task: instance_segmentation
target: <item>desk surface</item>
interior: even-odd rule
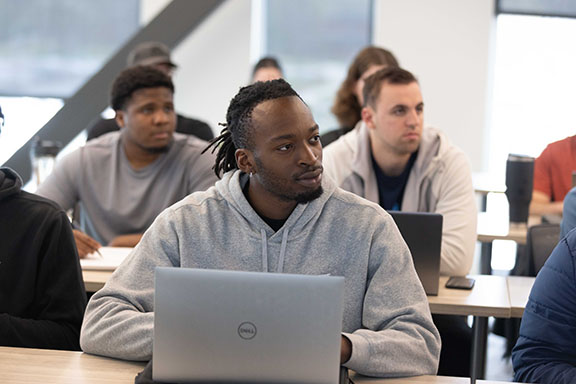
[[[486,316],[502,317],[506,318],[510,317],[510,311],[511,305],[508,293],[508,287],[506,277],[501,276],[483,275],[470,276],[477,280],[473,290],[448,289],[444,287],[448,277],[440,277],[439,296],[428,296],[431,312],[435,314],[468,315],[488,317]],[[83,270],[83,276],[87,292],[94,292],[103,287],[105,283],[112,273],[111,271],[89,271]],[[521,298],[517,303],[521,304]]]
[[[506,212],[503,213],[492,211],[490,212],[478,212],[477,231],[477,240],[484,243],[493,241],[494,240],[512,240],[519,244],[526,244],[527,230],[528,227],[542,223],[542,216],[534,215],[529,216],[527,225],[517,223],[511,224],[508,220],[508,216]]]
[[[92,293],[97,291],[103,287],[106,282],[110,277],[114,271],[107,271],[85,270],[83,268],[82,273],[85,287],[86,291]]]
[[[3,384],[14,384],[18,383],[35,384],[59,384],[63,383],[86,384],[122,384],[133,383],[135,376],[144,368],[144,363],[129,362],[125,361],[90,355],[80,352],[0,347],[0,369]],[[354,382],[364,382],[376,384],[419,384],[424,383],[447,384],[468,384],[471,380],[467,378],[441,377],[437,376],[425,376],[396,379],[378,379],[354,375]]]
[[[478,212],[477,238],[479,242],[490,242],[494,240],[511,240],[516,242],[519,244],[526,244],[527,225],[515,224],[511,226],[508,220],[508,215],[498,215],[493,213],[483,212]]]
[[[510,302],[508,292],[508,287],[506,277],[502,276],[488,275],[475,275],[469,276],[476,280],[475,286],[472,290],[452,289],[444,287],[448,277],[440,277],[439,295],[435,296],[428,296],[431,312],[435,314],[464,315],[470,315],[484,317],[492,316],[506,318],[510,317]]]
[[[505,174],[495,174],[487,172],[472,172],[472,178],[473,186],[476,193],[482,194],[495,193],[505,193],[506,189],[505,178]]]
[[[7,384],[11,383],[44,384],[59,383],[96,384],[106,383],[110,384],[133,383],[137,373],[143,370],[144,363],[129,362],[90,355],[79,352],[33,349],[0,347],[0,362],[1,382]]]
[[[412,377],[391,379],[371,378],[355,375],[350,376],[355,383],[361,383],[384,384],[422,384],[426,383],[435,384],[470,384],[470,378],[457,377],[437,376],[428,376],[430,375]]]
[[[512,276],[508,276],[507,278],[509,297],[511,308],[511,317],[516,318],[521,318],[529,298],[530,293],[536,277]]]

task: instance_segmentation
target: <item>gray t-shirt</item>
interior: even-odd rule
[[[38,188],[37,194],[55,201],[64,209],[78,208],[80,225],[83,231],[104,245],[119,235],[138,233],[143,233],[163,210],[193,192],[205,190],[214,184],[217,179],[211,168],[214,164],[214,155],[208,152],[201,156],[201,151],[207,146],[207,142],[190,136],[175,133],[169,150],[147,167],[137,170],[132,168],[123,150],[120,132],[113,132],[91,141],[59,161],[53,172]]]

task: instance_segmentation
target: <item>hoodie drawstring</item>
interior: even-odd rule
[[[289,231],[285,228],[283,235],[281,246],[280,255],[278,261],[277,273],[283,273],[283,267],[286,250]],[[262,268],[263,272],[269,272],[268,268],[267,241],[265,229],[261,229],[262,249]]]
[[[283,270],[284,258],[287,244],[287,240],[289,231],[285,229],[283,234],[283,238],[282,240],[280,256],[279,256],[277,272],[282,274]]]
[[[262,249],[262,268],[263,272],[268,272],[268,265],[267,246],[267,242],[266,233],[264,229],[261,229]]]

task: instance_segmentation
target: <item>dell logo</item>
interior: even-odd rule
[[[247,340],[253,339],[256,335],[257,333],[257,329],[255,325],[253,323],[249,322],[242,322],[238,328],[238,333],[241,338]]]

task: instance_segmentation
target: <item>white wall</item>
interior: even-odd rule
[[[494,0],[375,0],[374,43],[389,49],[396,55],[402,66],[415,74],[419,79],[422,88],[425,105],[425,124],[444,130],[453,142],[467,153],[474,171],[480,171],[487,166],[487,154],[489,104],[494,30],[495,30]]]
[[[174,75],[175,89],[175,104],[177,111],[187,116],[198,118],[209,123],[217,134],[222,129],[217,124],[224,121],[227,108],[231,98],[237,93],[240,86],[245,85],[249,78],[250,69],[251,0],[234,0],[225,2],[202,24],[173,51],[173,61],[180,66]],[[146,22],[156,15],[171,0],[142,0],[141,7],[142,21]]]

